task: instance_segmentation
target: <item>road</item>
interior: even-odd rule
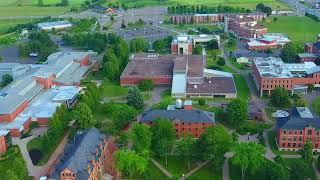
[[[301,3],[300,4],[299,0],[280,0],[283,2],[287,4],[293,8],[297,10],[296,11],[304,15],[307,11],[307,13],[315,15],[320,18],[320,12],[318,10],[309,8],[310,7],[307,7]]]

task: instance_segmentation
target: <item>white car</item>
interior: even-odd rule
[[[29,56],[32,57],[38,57],[39,54],[34,52],[32,53],[30,53]]]

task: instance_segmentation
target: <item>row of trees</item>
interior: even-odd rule
[[[43,31],[33,31],[28,37],[28,38],[30,41],[23,44],[19,45],[19,52],[20,56],[24,56],[25,57],[30,55],[28,54],[35,52],[39,53],[39,57],[40,61],[45,61],[48,56],[53,53],[58,51],[58,46],[51,40],[49,35],[47,32]]]
[[[306,107],[307,105],[307,104],[306,100],[301,97],[301,96],[297,94],[293,94],[292,99],[293,99],[293,103],[291,103],[290,98],[288,92],[285,88],[281,87],[278,87],[274,89],[270,97],[271,98],[270,101],[271,102],[273,106],[277,107],[286,108],[290,107],[292,105],[295,107]]]
[[[169,53],[170,51],[171,44],[172,40],[172,36],[169,36],[163,39],[154,41],[153,44],[153,48],[155,52],[160,53]]]
[[[169,7],[167,8],[167,12],[170,14],[190,14],[199,13],[203,14],[212,13],[250,13],[251,11],[252,10],[248,9],[238,7],[222,6],[220,5],[216,7],[211,7],[204,5],[198,6],[200,5],[195,6],[193,5],[191,6],[187,5],[183,5],[177,4],[179,5]]]
[[[55,5],[57,6],[69,6],[69,0],[61,0],[60,2]],[[45,6],[44,1],[42,0],[38,0],[37,3],[38,6]]]
[[[307,12],[306,11],[305,16],[310,18],[317,22],[319,22],[320,21],[319,17],[313,14],[311,14]]]

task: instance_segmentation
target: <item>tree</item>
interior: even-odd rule
[[[130,176],[131,177],[135,174],[141,174],[147,170],[148,162],[148,161],[145,157],[141,156],[140,156],[134,151],[124,150],[120,150],[116,152],[114,156],[116,161],[116,165],[117,169],[121,171],[122,173]]]
[[[226,63],[223,57],[219,57],[217,61],[217,65],[222,66],[224,66]]]
[[[250,143],[240,143],[235,146],[233,150],[234,154],[232,161],[233,164],[241,167],[242,179],[243,180],[244,180],[246,171],[249,167],[252,171],[259,169],[258,168],[262,166],[265,160],[263,154],[264,156],[264,148],[262,145],[252,142],[248,142]]]
[[[212,161],[215,168],[215,169],[219,169],[223,163],[224,159],[224,154],[229,151],[232,144],[232,138],[224,127],[220,125],[217,125],[212,127],[206,128],[204,132],[200,137],[198,142],[199,152],[202,156],[203,159],[211,160]]]
[[[143,80],[139,82],[138,86],[139,90],[144,91],[149,91],[153,90],[154,85],[152,80],[148,79],[144,80]]]
[[[279,107],[288,107],[290,106],[290,102],[288,93],[285,89],[281,87],[278,87],[274,89],[271,95],[271,102],[274,106]]]
[[[13,77],[9,74],[4,74],[2,77],[2,84],[1,82],[2,86],[6,86],[7,85],[13,81]]]
[[[126,127],[136,116],[138,114],[135,108],[131,106],[125,105],[127,104],[121,104],[109,103],[105,105],[104,111],[108,117],[112,119],[117,130],[120,130]]]
[[[228,104],[227,109],[227,114],[228,120],[231,125],[233,125],[233,127],[238,128],[247,120],[248,114],[248,106],[246,102],[240,99],[234,99]]]
[[[64,6],[69,6],[69,1],[67,0],[61,0],[61,5]]]
[[[95,123],[95,121],[93,117],[92,112],[90,108],[87,104],[83,103],[78,103],[76,107],[73,113],[74,113],[74,118],[78,124],[81,129],[88,129],[92,127]]]
[[[165,156],[166,160],[166,167],[168,164],[168,156],[170,153],[173,147],[175,140],[175,131],[173,126],[170,120],[164,119],[160,119],[156,120],[154,125],[151,127],[152,135],[152,148],[153,152],[160,156]]]
[[[290,171],[290,176],[294,178],[290,178],[292,179],[299,180],[304,180],[309,177],[310,177],[310,172],[307,171],[308,167],[308,164],[303,161],[302,162],[300,161],[293,161],[293,162],[290,167],[291,168]]]
[[[130,135],[129,136],[132,141],[133,147],[133,148],[138,154],[143,155],[148,155],[150,150],[151,144],[151,132],[150,127],[144,124],[141,124],[135,123],[132,127],[130,131]]]
[[[118,79],[119,77],[119,71],[120,73],[119,65],[118,61],[114,60],[112,60],[107,62],[106,62],[104,66],[104,71],[107,77],[111,80],[113,80],[113,81]]]
[[[219,44],[217,40],[214,39],[212,40],[207,43],[207,47],[211,49],[219,49]]]
[[[137,109],[142,109],[144,105],[144,102],[143,97],[141,93],[137,87],[131,87],[128,92],[127,100],[127,104],[130,106],[132,106]]]
[[[17,174],[13,171],[12,170],[9,170],[5,171],[4,175],[4,179],[17,180],[19,180],[19,178]]]
[[[269,168],[271,172],[271,176],[270,179],[273,180],[289,180],[290,178],[289,171],[286,167],[281,164],[276,163],[272,163],[272,164]]]
[[[147,50],[147,43],[145,39],[143,38],[136,38],[130,41],[130,46],[131,52],[142,52]]]
[[[312,143],[309,139],[304,145],[303,149],[300,152],[301,155],[303,160],[308,164],[311,165],[313,160],[313,155],[312,153],[313,147]]]
[[[281,51],[280,56],[281,59],[285,62],[291,63],[295,63],[297,58],[297,55],[298,51],[296,46],[292,43],[289,43],[285,45],[284,46]]]
[[[43,0],[38,0],[38,1],[37,5],[40,6],[44,6]]]
[[[204,106],[206,103],[205,99],[201,98],[198,100],[198,104],[201,106]]]
[[[165,52],[166,48],[165,44],[163,40],[157,40],[153,43],[153,47],[155,51],[155,52],[160,53]]]
[[[307,105],[307,101],[305,99],[301,98],[297,99],[295,99],[294,102],[294,106],[297,107],[306,107]]]
[[[177,149],[178,153],[186,158],[188,162],[188,169],[189,171],[191,167],[190,162],[191,164],[191,158],[195,156],[196,152],[196,142],[192,137],[191,135],[187,135],[187,136],[180,138],[180,139],[177,145]]]

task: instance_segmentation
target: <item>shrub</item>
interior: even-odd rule
[[[204,106],[206,103],[205,99],[202,99],[202,98],[198,100],[198,104],[202,106]]]

